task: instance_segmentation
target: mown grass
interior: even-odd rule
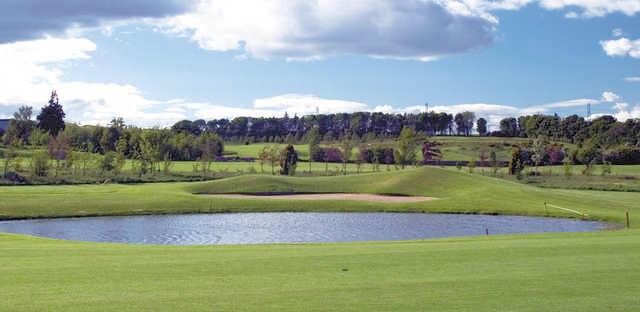
[[[640,272],[638,230],[613,232],[501,236],[402,242],[320,244],[180,247],[122,245],[68,242],[14,235],[0,234],[0,277],[0,310],[13,311],[53,310],[76,311],[411,311],[637,311],[640,307]]]

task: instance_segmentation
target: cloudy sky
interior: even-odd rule
[[[204,119],[297,114],[363,111],[406,112],[422,111],[428,101],[430,110],[452,112],[471,110],[495,123],[502,117],[531,113],[586,114],[586,104],[591,104],[593,114],[613,114],[620,119],[640,117],[640,0],[267,0],[263,1],[233,0],[93,0],[2,0],[0,4],[0,118],[9,116],[20,105],[31,105],[38,109],[47,102],[49,92],[56,88],[69,120],[83,124],[106,123],[116,115],[139,126],[168,125],[180,119]]]

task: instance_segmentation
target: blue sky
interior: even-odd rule
[[[366,8],[355,5],[340,13],[323,11],[332,7],[308,7],[308,0],[286,12],[278,11],[283,7],[255,8],[250,2],[237,1],[233,4],[211,0],[213,4],[203,1],[189,8],[175,8],[169,5],[166,13],[122,12],[117,16],[51,30],[45,29],[26,36],[21,32],[0,42],[0,70],[15,74],[0,81],[0,115],[9,115],[18,105],[27,104],[38,108],[47,102],[48,89],[58,89],[70,120],[82,123],[106,123],[111,117],[122,116],[129,122],[145,126],[170,124],[181,119],[234,117],[240,115],[306,114],[314,111],[331,112],[362,110],[396,112],[419,111],[427,100],[431,109],[452,112],[468,109],[494,122],[506,116],[530,113],[586,114],[586,104],[591,102],[593,114],[613,114],[620,119],[640,117],[640,78],[640,33],[640,1],[622,1],[619,7],[609,2],[570,0],[558,7],[558,1],[510,0],[494,2],[468,1],[466,8],[473,8],[471,13],[448,7],[461,1],[406,1],[406,7],[375,0]],[[497,5],[512,6],[507,9],[486,8]],[[105,8],[83,8],[98,13]],[[389,10],[401,19],[385,16]],[[210,23],[222,11],[226,16]],[[376,23],[367,24],[375,15]],[[313,13],[317,20],[306,18]]]

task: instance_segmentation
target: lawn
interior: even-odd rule
[[[168,247],[65,242],[14,235],[0,235],[0,277],[0,310],[23,311],[44,310],[87,311],[148,311],[171,310],[194,311],[425,311],[637,311],[640,307],[640,263],[637,259],[640,253],[639,232],[634,230],[598,233],[484,237],[402,242],[236,246]]]

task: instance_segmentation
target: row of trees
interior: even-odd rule
[[[563,141],[571,143],[582,144],[590,140],[592,140],[599,145],[607,147],[618,145],[623,145],[636,146],[640,145],[640,120],[636,119],[631,119],[624,121],[617,121],[613,116],[605,115],[588,121],[584,118],[576,115],[571,115],[563,118],[556,115],[529,115],[516,118],[506,118],[500,121],[500,130],[491,134],[498,136],[536,138],[543,137],[558,141]]]
[[[398,138],[403,128],[408,127],[427,135],[470,135],[475,130],[481,135],[487,135],[487,121],[483,118],[476,119],[475,113],[469,112],[459,113],[455,115],[444,113],[396,114],[360,112],[354,113],[330,114],[317,114],[291,118],[287,115],[281,118],[263,118],[238,117],[231,120],[225,119],[219,119],[207,121],[201,119],[193,121],[187,120],[179,121],[171,127],[173,131],[197,135],[203,132],[214,132],[226,141],[279,142],[309,142],[309,132],[315,129],[322,140],[329,141],[341,140],[346,137],[351,138]]]
[[[215,132],[205,130],[195,133],[178,129],[168,129],[154,128],[146,129],[125,125],[123,118],[115,118],[106,126],[79,126],[75,124],[65,124],[64,120],[65,114],[54,90],[48,103],[37,117],[37,121],[32,120],[32,107],[22,106],[15,114],[2,138],[5,145],[12,146],[46,146],[57,140],[67,142],[70,148],[76,151],[105,154],[110,153],[122,154],[124,158],[137,159],[144,157],[148,158],[153,162],[164,160],[187,160],[212,159],[223,154],[224,146],[223,142]]]
[[[617,120],[612,116],[606,115],[590,120],[574,115],[563,118],[556,115],[529,115],[516,118],[505,118],[500,123],[500,130],[491,134],[500,136],[523,137],[541,140],[561,141],[575,144],[579,147],[571,153],[572,161],[577,163],[588,164],[593,162],[619,164],[640,164],[640,119],[629,119],[623,122]]]

